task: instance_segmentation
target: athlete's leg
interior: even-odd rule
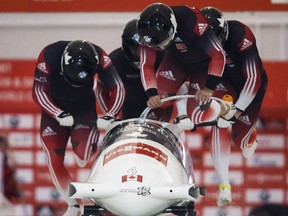
[[[47,161],[48,166],[52,180],[55,186],[64,199],[66,200],[69,206],[80,205],[73,199],[69,199],[68,194],[68,186],[72,180],[71,176],[67,170],[64,165],[64,159],[68,140],[70,136],[70,127],[66,127],[60,126],[58,122],[47,114],[43,112],[41,120],[40,133],[42,145],[44,151],[46,155]],[[79,211],[79,207],[75,212],[77,213]]]
[[[249,158],[252,157],[256,149],[258,143],[256,139],[257,135],[257,133],[255,127],[257,120],[258,120],[261,107],[265,92],[265,88],[261,87],[256,96],[252,102],[246,109],[238,118],[234,124],[232,126],[232,134],[233,140],[236,146],[238,146],[242,149],[242,153],[245,158]]]
[[[232,200],[231,191],[231,187],[229,181],[229,170],[230,156],[231,146],[230,133],[228,128],[221,128],[221,129],[216,126],[213,126],[212,129],[211,133],[211,137],[209,141],[210,150],[215,170],[216,173],[219,180],[219,194],[217,202],[218,207],[219,206],[223,206],[229,204]]]
[[[86,109],[86,110],[76,114],[74,116],[76,124],[73,125],[71,132],[71,143],[75,154],[75,158],[77,162],[80,167],[84,167],[93,154],[96,152],[98,139],[99,137],[99,132],[96,127],[96,121],[97,117],[95,109],[95,107],[90,107],[90,109]]]
[[[169,52],[166,52],[166,53],[158,68],[156,76],[157,78],[157,82],[158,94],[161,95],[168,96],[172,96],[176,95],[177,92],[180,87],[185,81],[189,75],[182,70],[177,61],[173,58]],[[174,101],[171,101],[164,103],[162,107],[159,108],[154,110],[155,117],[159,120],[164,121],[169,121],[171,116],[173,112]]]

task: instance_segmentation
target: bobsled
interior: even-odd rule
[[[157,215],[165,213],[172,213],[176,215],[196,215],[194,208],[195,201],[196,201],[205,195],[205,187],[201,187],[195,183],[191,167],[187,165],[187,156],[185,148],[181,139],[181,132],[176,124],[158,121],[146,118],[147,114],[150,110],[146,109],[139,118],[117,121],[110,125],[106,132],[102,143],[91,171],[86,182],[72,182],[69,186],[69,194],[70,198],[89,199],[96,205],[85,205],[83,216],[104,215],[106,211],[113,215],[128,216],[144,216]]]

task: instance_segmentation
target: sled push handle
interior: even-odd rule
[[[161,99],[162,104],[163,103],[169,101],[190,98],[195,98],[195,95],[174,95],[176,96],[172,96]],[[145,123],[147,116],[152,109],[150,107],[146,107],[146,108],[141,114],[138,120],[139,123],[141,124]],[[213,126],[217,124],[216,121],[212,121],[210,122],[205,122],[195,125],[198,126]],[[226,102],[220,98],[214,97],[209,98],[212,99],[222,104],[225,108],[226,109],[228,108]]]

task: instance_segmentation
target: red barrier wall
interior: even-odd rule
[[[142,11],[144,7],[150,4],[156,1],[148,0],[137,1],[123,0],[119,1],[115,0],[110,1],[96,0],[20,0],[2,0],[0,3],[0,12],[95,12],[123,12]],[[169,5],[188,5],[195,6],[199,8],[210,5],[220,8],[224,11],[288,11],[288,3],[277,4],[273,4],[270,0],[232,0],[196,0],[192,1],[188,0],[164,0],[160,1]]]

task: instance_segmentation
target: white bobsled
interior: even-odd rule
[[[156,215],[162,213],[173,213],[177,215],[196,215],[194,208],[194,201],[205,195],[205,187],[200,187],[193,181],[190,168],[186,167],[186,163],[185,150],[179,138],[181,132],[176,125],[148,119],[142,118],[124,120],[113,123],[107,130],[102,145],[87,181],[88,182],[72,182],[69,187],[69,196],[72,198],[88,198],[94,202],[96,206],[84,206],[84,216],[93,215],[101,215],[101,212],[109,212],[115,215],[128,216],[145,216]]]

